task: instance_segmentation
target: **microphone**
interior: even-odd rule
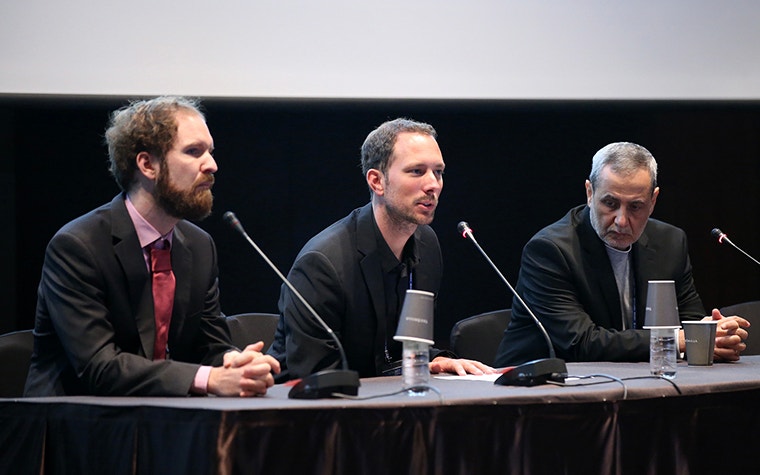
[[[242,235],[266,262],[296,297],[309,311],[314,318],[327,332],[338,348],[342,365],[342,369],[323,370],[303,378],[293,386],[288,395],[289,398],[300,399],[317,399],[333,397],[337,393],[354,396],[358,394],[358,388],[360,384],[358,372],[349,369],[346,355],[343,346],[333,331],[304,298],[249,236],[238,219],[233,212],[228,211],[223,215],[223,219]]]
[[[534,386],[551,381],[563,383],[568,375],[564,360],[557,358],[550,338],[544,327],[528,306],[478,243],[474,236],[472,231],[467,222],[461,221],[457,227],[463,238],[471,240],[480,252],[532,318],[536,325],[542,333],[549,349],[549,358],[539,359],[527,362],[506,371],[496,380],[494,384],[505,385]]]
[[[712,228],[711,233],[718,241],[720,243],[726,242],[757,264],[760,265],[760,262],[754,258],[746,252],[737,246],[730,240],[726,234],[722,232],[719,228]]]

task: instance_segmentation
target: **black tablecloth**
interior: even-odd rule
[[[358,399],[288,400],[288,386],[274,386],[266,397],[250,399],[206,397],[170,398],[120,398],[74,397],[0,400],[0,468],[7,473],[332,473],[342,474],[403,473],[426,474],[541,473],[718,473],[743,471],[760,473],[754,453],[760,446],[760,356],[743,358],[737,363],[692,368],[680,362],[676,379],[671,382],[648,377],[648,364],[608,363],[580,363],[567,365],[571,375],[601,375],[592,379],[569,380],[567,386],[509,387],[463,378],[430,380],[440,393],[429,391],[425,396],[389,395],[402,387],[399,377],[363,379]],[[728,463],[720,450],[737,451]]]

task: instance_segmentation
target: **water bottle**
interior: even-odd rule
[[[423,387],[429,383],[430,373],[428,364],[429,362],[429,345],[425,343],[414,341],[406,340],[403,342],[402,363],[402,375],[403,387],[409,390],[409,395],[422,395],[428,390]]]
[[[677,365],[678,328],[667,327],[652,327],[650,330],[650,371],[652,375],[661,376],[670,379],[675,378]]]

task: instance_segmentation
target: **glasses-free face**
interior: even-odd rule
[[[435,212],[443,186],[443,175],[445,166],[439,146],[434,138],[425,134],[405,132],[398,135],[388,169],[382,178],[382,186],[380,192],[390,218],[398,224],[404,223],[417,225],[430,224],[433,220]]]
[[[609,165],[601,170],[596,188],[587,179],[586,184],[587,203],[590,208],[592,226],[601,239],[608,245],[616,249],[625,250],[639,239],[645,228],[648,220],[652,213],[659,193],[659,188],[652,189],[651,175],[647,169],[640,169],[626,175],[615,173]]]
[[[157,177],[155,195],[160,206],[169,214],[177,218],[198,220],[207,217],[211,212],[213,201],[211,190],[215,180],[213,175],[218,168],[213,156],[213,139],[203,118],[194,112],[180,110],[176,118],[178,129],[173,146],[167,153]]]

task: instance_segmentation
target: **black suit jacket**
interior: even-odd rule
[[[360,377],[379,376],[385,363],[386,317],[384,283],[371,203],[367,204],[332,225],[311,239],[299,253],[288,275],[288,279],[334,332],[343,345],[350,368],[359,372]],[[279,304],[281,316],[275,341],[269,351],[286,368],[277,380],[302,377],[320,370],[340,367],[340,357],[335,344],[306,308],[292,296],[290,291],[283,284]],[[434,231],[428,226],[419,226],[414,236],[420,260],[414,270],[414,288],[438,293],[442,271],[442,259],[439,243]]]
[[[657,220],[649,219],[644,232],[632,248],[632,263],[634,272],[637,329],[623,330],[619,295],[612,267],[603,242],[592,228],[588,208],[585,204],[570,210],[562,219],[538,232],[524,247],[516,290],[543,324],[550,336],[557,356],[567,361],[647,361],[649,353],[649,331],[641,329],[644,324],[648,280],[674,280],[681,319],[702,318],[705,314],[701,300],[694,286],[686,236],[682,230]],[[514,298],[511,320],[498,350],[495,365],[508,366],[548,356],[547,344],[530,316],[519,302]]]
[[[109,203],[69,223],[56,233],[47,247],[39,288],[34,335],[34,351],[25,391],[25,396],[88,395],[149,395],[154,396],[187,395],[200,364],[220,365],[224,354],[231,346],[228,329],[219,309],[216,249],[210,236],[192,223],[181,221],[175,227],[171,253],[176,290],[168,343],[171,360],[153,361],[155,325],[150,277],[134,227],[127,212],[123,195],[119,195]]]

